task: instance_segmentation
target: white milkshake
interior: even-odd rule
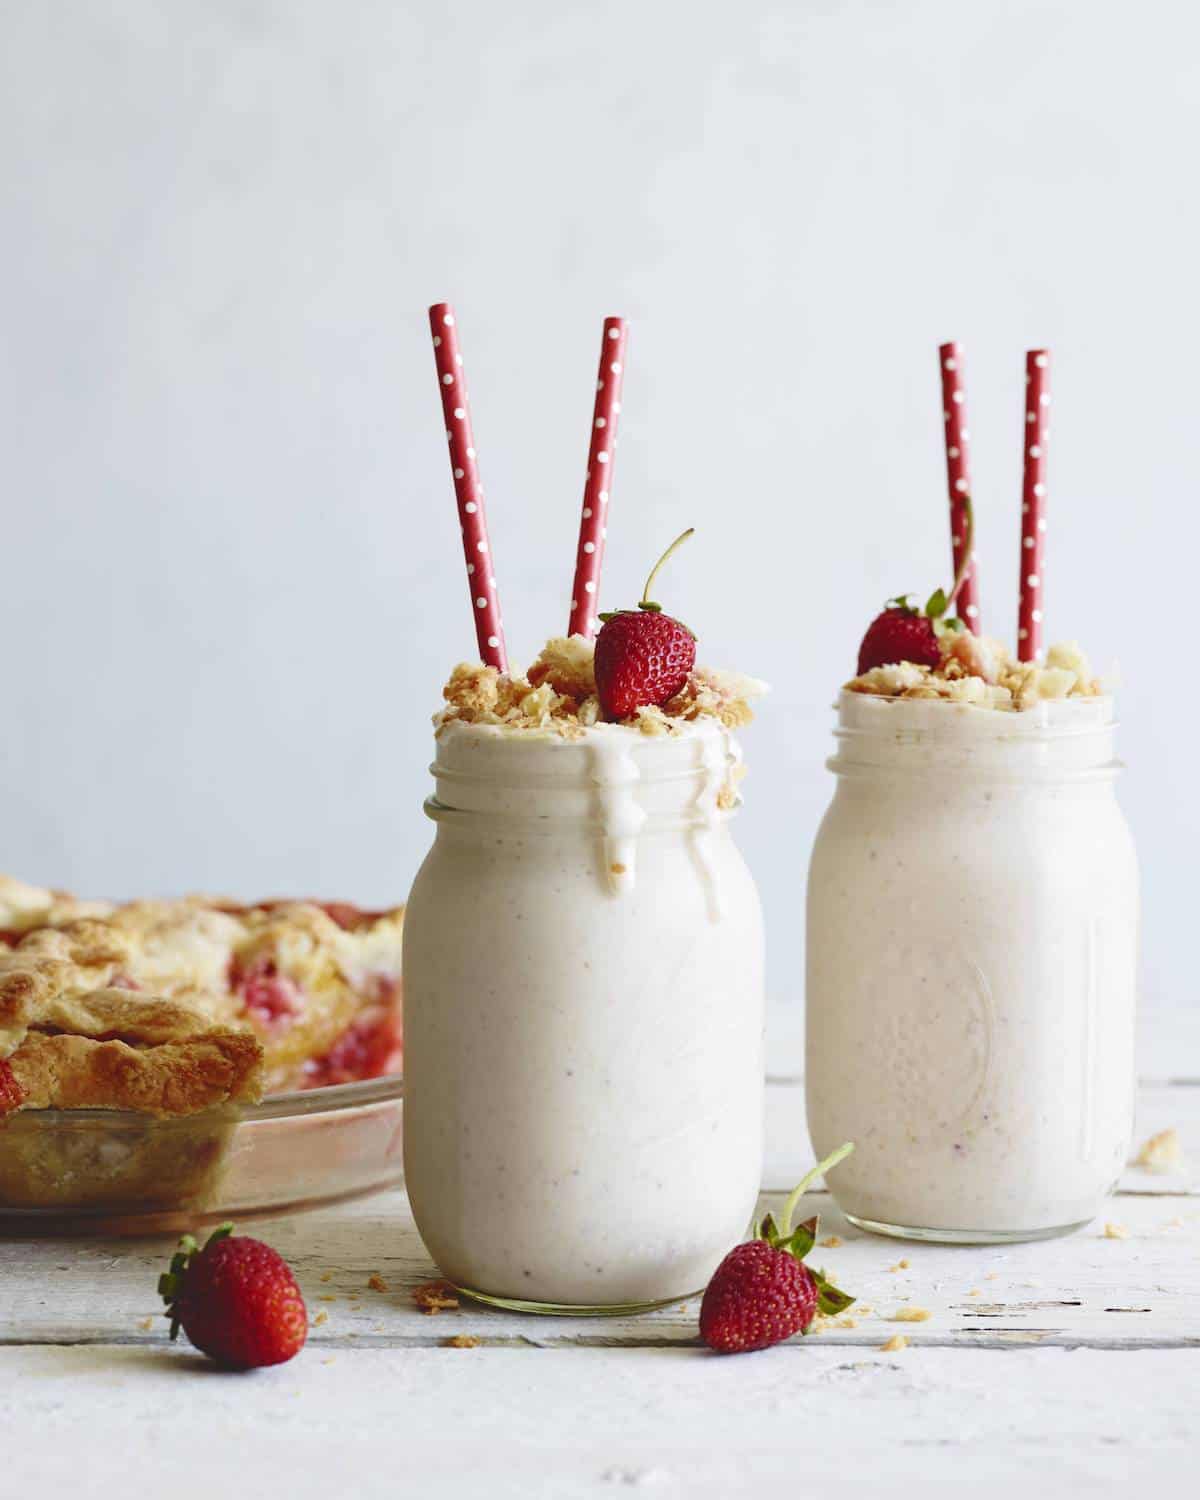
[[[1066,693],[1063,682],[1019,668],[1015,690],[939,682],[886,689],[917,696],[871,696],[878,686],[842,692],[833,769],[839,784],[813,850],[808,899],[808,1119],[818,1155],[849,1138],[858,1149],[833,1175],[831,1186],[842,1210],[864,1227],[912,1237],[978,1242],[1026,1239],[1067,1231],[1094,1217],[1121,1172],[1132,1127],[1138,892],[1134,845],[1115,799],[1112,699],[1096,695],[1038,701],[1037,692]]]
[[[555,1308],[652,1304],[696,1292],[746,1228],[758,1192],[762,1145],[763,1023],[762,935],[758,897],[729,831],[739,754],[730,730],[712,717],[642,729],[625,724],[543,723],[529,694],[514,722],[447,722],[438,733],[434,796],[426,806],[438,832],[411,894],[404,951],[406,1062],[405,1165],[409,1195],[421,1235],[443,1273],[462,1288],[505,1302]]]

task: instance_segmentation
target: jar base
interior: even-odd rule
[[[843,1210],[846,1219],[857,1228],[879,1236],[918,1242],[957,1245],[1001,1245],[1040,1241],[1069,1235],[1086,1226],[1091,1218],[1059,1226],[1026,1230],[984,1230],[941,1228],[929,1228],[894,1224],[868,1219]]]
[[[637,1315],[672,1305],[702,1295],[702,1290],[650,1301],[603,1304],[567,1304],[507,1297],[488,1293],[456,1283],[451,1283],[463,1298],[507,1312],[564,1317],[616,1317]]]

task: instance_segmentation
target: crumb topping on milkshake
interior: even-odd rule
[[[904,660],[876,666],[845,683],[846,691],[894,699],[941,700],[1004,711],[1026,711],[1045,701],[1103,697],[1105,690],[1081,648],[1073,641],[1050,646],[1044,664],[1018,661],[1000,641],[961,629],[938,634],[940,660],[934,665]]]
[[[442,691],[446,706],[433,719],[438,732],[454,722],[492,725],[519,731],[538,731],[577,739],[605,719],[596,687],[594,642],[575,635],[550,639],[526,674],[503,672],[478,662],[457,664]],[[647,736],[679,735],[687,724],[709,719],[733,730],[752,722],[751,701],[766,694],[767,686],[754,678],[696,665],[691,669],[681,689],[661,705],[641,705],[629,717],[614,721]]]

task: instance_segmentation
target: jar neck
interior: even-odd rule
[[[1115,722],[1111,697],[1045,702],[1025,711],[1004,711],[938,700],[900,700],[843,692],[838,705],[837,750],[827,763],[837,776],[849,779],[894,774],[940,776],[948,788],[961,782],[1109,782],[1121,767],[1115,756]]]
[[[434,763],[435,792],[425,809],[435,821],[463,830],[499,821],[535,833],[603,832],[607,836],[631,837],[657,829],[711,826],[733,809],[740,750],[731,733],[715,723],[704,723],[670,736],[648,736],[626,726],[600,725],[586,730],[577,738],[475,725],[449,724],[437,736]]]

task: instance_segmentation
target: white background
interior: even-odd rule
[[[767,898],[777,1066],[791,1066],[802,995],[802,908],[806,854],[828,793],[829,705],[867,622],[889,593],[944,582],[949,564],[936,343],[966,342],[985,626],[1011,637],[1015,614],[1024,349],[1046,343],[1055,353],[1047,596],[1049,637],[1078,636],[1101,663],[1122,660],[1126,804],[1145,860],[1147,1000],[1155,1007],[1193,1002],[1196,689],[1197,284],[1200,240],[1194,177],[1200,37],[1183,3],[628,3],[267,0],[6,0],[0,15],[0,476],[3,498],[0,868],[89,892],[322,893],[372,902],[402,898],[431,832],[421,814],[432,712],[448,665],[474,648],[424,309],[442,297],[457,303],[511,652],[521,662],[565,622],[602,315],[633,320],[603,603],[633,603],[650,560],[687,523],[700,528],[659,592],[702,636],[702,659],[767,676],[776,692],[746,741],[752,769],[740,834]]]

